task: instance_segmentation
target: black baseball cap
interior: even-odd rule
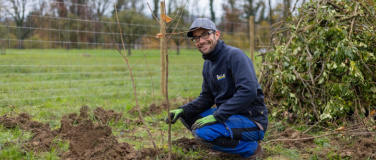
[[[210,19],[206,18],[197,18],[192,24],[190,27],[190,28],[187,34],[188,37],[193,37],[193,31],[198,28],[202,28],[210,30],[217,30],[216,26]]]

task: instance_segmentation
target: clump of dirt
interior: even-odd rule
[[[376,151],[374,147],[376,146],[376,144],[375,137],[360,137],[352,140],[354,141],[350,142],[354,145],[349,145],[348,142],[341,142],[343,143],[337,146],[344,146],[344,147],[337,150],[336,153],[341,156],[341,158],[363,159],[366,158],[372,159],[376,159]]]
[[[164,151],[156,151],[153,149],[143,149],[139,151],[135,151],[132,146],[125,142],[119,143],[114,135],[112,135],[112,131],[110,127],[106,125],[95,123],[88,116],[89,107],[83,106],[80,110],[80,114],[69,114],[68,116],[64,116],[61,120],[61,127],[55,130],[51,130],[48,123],[44,124],[36,121],[32,121],[30,116],[24,113],[19,115],[16,117],[8,117],[5,115],[0,117],[0,124],[7,128],[14,128],[17,126],[24,130],[31,131],[34,135],[32,139],[24,145],[23,149],[34,151],[47,151],[59,146],[54,146],[53,139],[58,138],[69,141],[69,150],[61,155],[61,159],[123,159],[151,159],[157,156],[169,155],[164,152],[164,154],[160,154]],[[111,111],[106,111],[98,108],[96,113],[115,113],[113,114],[98,114],[101,115],[106,115],[99,118],[103,123],[110,119],[111,115],[122,115]],[[172,157],[179,157],[175,155]]]
[[[150,113],[153,114],[158,114],[162,113],[163,110],[167,110],[167,104],[165,103],[160,104],[162,105],[157,105],[153,103],[154,104],[151,104],[148,108]]]
[[[23,147],[24,149],[36,151],[46,151],[50,149],[51,147],[55,147],[52,141],[57,135],[57,131],[51,131],[48,123],[44,124],[40,122],[34,121],[32,121],[30,116],[29,115],[25,113],[21,113],[16,117],[8,117],[4,115],[0,117],[0,125],[3,125],[3,127],[10,128],[14,128],[18,126],[19,128],[23,130],[32,132],[34,135],[31,140],[28,141]]]
[[[39,128],[44,125],[43,124],[39,122],[29,120],[32,118],[27,114],[25,113],[21,113],[16,117],[8,117],[5,115],[1,116],[0,119],[0,124],[1,124],[6,128],[14,128],[18,126],[23,130],[30,130],[34,128]]]
[[[172,144],[182,148],[185,152],[188,152],[192,150],[199,150],[197,149],[203,150],[207,150],[209,149],[199,143],[194,139],[191,139],[184,137],[173,141],[172,140]]]
[[[121,120],[122,114],[123,113],[117,113],[112,110],[106,110],[100,107],[99,107],[94,110],[94,117],[100,121],[103,123],[101,124],[106,124],[111,121],[115,122],[115,123],[119,122],[120,118]]]
[[[78,117],[73,114],[68,116],[64,116],[61,120],[61,127],[58,131],[61,138],[65,140],[69,140],[69,150],[62,155],[62,159],[131,159],[134,157],[134,153],[133,147],[126,143],[119,143],[114,135],[112,135],[112,130],[109,126],[101,124],[94,124],[92,120],[88,116],[88,106],[83,106],[80,111],[80,115]]]
[[[313,137],[307,134],[303,134],[303,133],[292,128],[288,128],[279,135],[278,139],[292,139],[287,141],[282,141],[283,146],[287,148],[295,148],[299,149],[308,147],[309,148],[314,148],[315,146],[313,139],[304,139],[307,138],[311,138]],[[276,143],[280,143],[282,142],[278,142]],[[294,139],[296,140],[291,140]],[[302,140],[297,140],[300,139]]]

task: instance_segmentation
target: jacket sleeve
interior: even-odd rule
[[[258,83],[256,75],[254,69],[252,61],[245,54],[245,53],[240,50],[234,50],[232,54],[227,58],[229,58],[228,63],[228,68],[231,72],[235,85],[235,89],[236,91],[232,98],[231,98],[225,103],[223,103],[213,115],[219,123],[223,123],[232,115],[238,114],[240,111],[248,109],[249,105],[253,102],[257,95],[257,91]]]
[[[203,73],[202,71],[203,77],[202,90],[198,98],[178,108],[182,108],[184,111],[184,115],[189,116],[194,116],[199,114],[210,108],[214,105],[214,97],[211,92],[210,86],[209,86],[207,77],[205,75],[205,64],[204,66]]]

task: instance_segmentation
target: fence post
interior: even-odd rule
[[[165,15],[165,4],[163,0],[161,3],[160,1],[160,9],[161,13],[160,16],[160,21],[161,25],[160,28],[160,32],[162,35],[161,39],[160,40],[160,56],[161,74],[161,78],[160,87],[162,96],[165,96],[167,91],[166,90],[166,52],[166,35],[166,22],[163,20],[162,15]]]
[[[252,62],[255,63],[254,60],[254,16],[250,16],[249,18],[250,34],[250,54]]]

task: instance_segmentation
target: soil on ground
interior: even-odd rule
[[[317,146],[314,141],[316,138],[302,132],[296,130],[292,128],[287,128],[286,130],[270,139],[270,144],[275,145],[279,144],[286,148],[298,150],[303,157],[300,158],[304,159],[308,159],[310,155],[318,155],[318,157],[325,159],[331,154],[335,155],[339,155],[341,159],[360,159],[358,160],[367,159],[376,159],[376,151],[375,147],[376,145],[375,136],[370,134],[361,136],[347,136],[339,134],[328,135],[329,139],[330,139],[320,151],[311,149],[318,147]],[[273,142],[271,141],[278,139],[278,140]],[[265,153],[268,153],[267,149]],[[270,155],[266,155],[267,157]]]
[[[101,124],[107,124],[109,122],[118,123],[122,116],[122,113],[117,113],[113,110],[106,110],[100,107],[99,107],[94,110],[94,117],[97,119],[103,123]]]
[[[74,113],[67,116],[63,116],[61,120],[61,127],[55,130],[51,130],[48,123],[44,124],[39,122],[33,121],[29,115],[25,113],[20,114],[16,117],[9,117],[5,115],[0,117],[0,124],[7,128],[14,128],[18,126],[23,130],[30,131],[35,135],[21,148],[30,151],[48,151],[58,146],[52,142],[54,139],[58,138],[69,142],[69,150],[60,155],[62,159],[111,159],[118,160],[135,159],[153,159],[158,156],[163,159],[167,157],[168,154],[160,150],[145,148],[138,151],[134,150],[132,146],[125,142],[120,143],[114,135],[112,135],[112,130],[109,126],[105,125],[108,120],[112,119],[117,120],[121,118],[121,114],[115,113],[112,111],[106,111],[102,109],[96,109],[94,115],[103,123],[94,123],[92,119],[90,119],[88,113],[89,107],[83,106],[80,110],[80,114],[78,115]],[[177,157],[179,156],[173,155],[173,156]]]
[[[39,152],[47,151],[59,147],[53,140],[69,141],[69,150],[58,155],[63,159],[136,159],[167,159],[168,155],[165,149],[160,149],[146,148],[139,150],[135,150],[133,146],[125,142],[118,142],[117,138],[112,133],[112,129],[106,124],[109,122],[118,122],[122,117],[122,113],[117,113],[112,110],[106,110],[102,108],[96,108],[93,113],[93,118],[90,118],[89,107],[83,106],[80,110],[79,114],[73,113],[62,117],[60,129],[51,130],[49,124],[33,121],[31,116],[25,113],[20,114],[15,117],[9,117],[6,115],[0,116],[0,124],[7,128],[14,128],[18,126],[21,129],[33,133],[33,137],[22,146],[23,150]],[[376,159],[376,151],[374,148],[376,145],[375,137],[371,135],[352,137],[331,136],[329,144],[330,146],[319,151],[312,150],[316,145],[313,137],[291,128],[288,128],[268,140],[279,139],[290,139],[285,141],[265,142],[261,142],[262,146],[268,143],[274,145],[280,144],[284,147],[298,150],[303,155],[308,155],[300,158],[305,159],[310,155],[315,154],[325,159],[329,153],[340,155],[341,158],[362,159],[368,158],[372,159]],[[240,155],[223,153],[209,149],[202,145],[192,138],[181,138],[173,141],[173,145],[181,147],[184,153],[173,154],[171,159],[240,159]],[[196,155],[192,158],[188,153],[191,151],[203,151],[202,157]],[[264,153],[263,158],[270,157],[271,152],[264,148]],[[134,125],[140,125],[142,122],[126,120]],[[302,139],[300,140],[290,140],[292,139]]]

